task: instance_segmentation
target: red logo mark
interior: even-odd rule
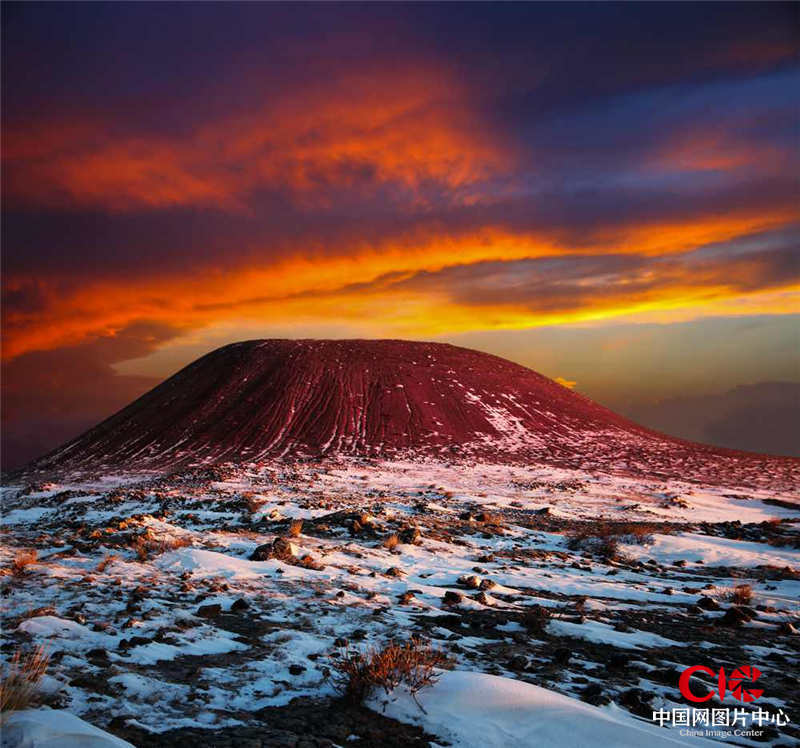
[[[679,688],[682,695],[690,701],[697,703],[707,701],[713,697],[713,691],[699,697],[690,690],[690,678],[694,673],[701,672],[717,678],[719,700],[723,700],[728,691],[735,699],[748,703],[754,701],[763,695],[763,689],[743,688],[743,681],[749,681],[753,683],[760,677],[761,671],[754,666],[747,665],[735,668],[728,679],[723,668],[720,668],[717,674],[708,666],[696,665],[685,669],[679,678]]]

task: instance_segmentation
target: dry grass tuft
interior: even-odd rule
[[[251,492],[248,492],[243,495],[243,500],[248,511],[252,514],[258,513],[264,501]]]
[[[30,551],[21,551],[17,553],[12,561],[10,566],[12,574],[16,576],[22,576],[27,572],[29,567],[37,562],[38,557],[36,550]]]
[[[390,551],[395,549],[399,544],[399,539],[398,534],[394,533],[385,538],[383,541],[383,547]]]
[[[620,543],[644,545],[650,545],[653,541],[653,532],[668,533],[672,530],[668,527],[646,522],[613,522],[595,521],[585,523],[567,534],[567,546],[572,550],[582,550],[609,559],[620,558],[620,552],[618,547]]]
[[[118,559],[118,556],[115,554],[109,554],[102,560],[97,564],[96,571],[100,573],[104,572],[109,565]]]
[[[41,645],[32,652],[24,656],[17,650],[8,664],[0,680],[0,712],[4,713],[25,709],[37,703],[39,694],[39,684],[47,669],[49,661],[49,656]]]
[[[303,525],[303,519],[294,519],[290,524],[288,530],[288,537],[299,537],[302,531]]]
[[[434,684],[438,678],[435,669],[447,666],[450,660],[443,652],[434,648],[427,642],[415,637],[403,644],[393,642],[381,649],[373,647],[362,652],[345,650],[341,656],[333,660],[333,667],[337,674],[336,679],[344,697],[348,702],[360,704],[370,696],[376,688],[382,688],[386,694],[403,684],[414,699],[419,691]]]
[[[153,537],[148,531],[142,535],[137,536],[132,542],[132,546],[137,556],[138,560],[144,562],[155,556],[159,555],[168,551],[189,546],[193,543],[189,538],[173,538],[161,539]]]
[[[735,586],[729,595],[729,599],[736,605],[749,605],[752,601],[753,595],[753,591],[750,584],[741,584]]]

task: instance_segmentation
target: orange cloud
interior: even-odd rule
[[[446,272],[455,267],[477,267],[482,263],[523,261],[532,258],[605,258],[608,246],[582,247],[579,253],[549,238],[488,231],[460,237],[429,237],[416,243],[396,242],[374,247],[342,247],[339,252],[321,258],[295,257],[260,265],[245,264],[220,270],[199,267],[195,273],[91,280],[70,291],[44,277],[36,279],[39,299],[35,309],[9,308],[5,316],[4,358],[12,358],[28,351],[54,348],[113,333],[141,320],[153,320],[186,331],[225,321],[313,324],[337,319],[369,326],[379,335],[426,336],[479,329],[524,328],[533,326],[657,314],[673,319],[717,313],[737,314],[737,303],[748,305],[750,313],[785,313],[797,310],[796,287],[789,278],[782,287],[771,277],[760,280],[761,267],[744,257],[729,266],[697,263],[684,267],[679,260],[698,241],[721,241],[751,227],[779,218],[732,219],[732,224],[715,219],[683,227],[676,225],[671,239],[666,228],[652,227],[653,240],[644,226],[626,231],[614,248],[616,256],[636,255],[635,272],[618,274],[612,279],[601,274],[578,279],[561,295],[540,299],[538,289],[514,291],[519,282],[507,277],[490,297],[480,301],[460,294]],[[29,279],[14,278],[7,282],[8,292],[23,291]],[[668,259],[651,267],[648,257]]]
[[[322,245],[303,240],[284,240],[280,259],[265,238],[244,258],[228,259],[223,252],[180,271],[163,272],[156,261],[129,275],[87,276],[78,288],[41,269],[7,275],[4,289],[12,295],[36,288],[36,308],[10,305],[5,308],[3,358],[75,343],[120,330],[139,320],[153,320],[187,332],[223,321],[262,320],[313,323],[330,319],[359,320],[381,334],[425,335],[659,314],[669,316],[734,313],[736,299],[755,310],[790,311],[793,297],[777,297],[775,289],[745,289],[739,280],[677,274],[659,283],[632,285],[623,293],[606,294],[603,279],[576,304],[547,307],[508,298],[478,305],[459,298],[444,286],[421,289],[400,281],[459,265],[546,257],[624,254],[655,258],[783,226],[797,219],[797,209],[779,200],[769,207],[737,203],[730,210],[691,210],[676,218],[635,218],[587,230],[576,242],[570,225],[517,229],[504,225],[500,210],[475,229],[426,221],[426,188],[435,184],[448,205],[471,206],[497,199],[493,190],[481,190],[482,182],[514,171],[516,151],[481,121],[463,84],[442,70],[407,64],[366,73],[338,73],[310,88],[274,96],[249,113],[231,114],[201,123],[182,135],[120,133],[102,119],[67,118],[6,128],[3,153],[6,200],[31,205],[54,203],[60,207],[124,211],[196,205],[240,212],[253,211],[247,196],[261,189],[275,189],[301,205],[316,204],[344,191],[374,198],[385,185],[404,191],[403,207],[415,209],[422,219],[383,238],[329,239]],[[735,167],[741,157],[701,141],[670,143],[662,153],[690,161],[709,150],[728,154],[717,165]]]
[[[106,121],[76,120],[29,123],[8,129],[3,158],[8,173],[7,189],[10,199],[33,204],[50,203],[124,211],[147,207],[202,205],[244,211],[247,194],[262,187],[289,190],[299,199],[308,200],[323,187],[334,185],[341,189],[357,187],[360,182],[396,184],[414,193],[424,182],[436,182],[451,190],[453,198],[467,202],[478,199],[468,186],[510,165],[511,153],[487,136],[462,84],[438,70],[408,68],[384,70],[382,75],[345,73],[325,83],[268,101],[251,114],[225,117],[197,124],[188,135],[122,135],[107,131]]]

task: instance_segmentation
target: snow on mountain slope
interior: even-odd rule
[[[298,341],[262,340],[232,344],[205,355],[103,423],[33,464],[33,471],[84,469],[94,471],[116,468],[162,470],[190,464],[261,461],[282,456],[428,457],[514,463],[533,462],[667,478],[686,477],[707,482],[772,487],[798,484],[800,460],[739,453],[681,441],[646,430],[525,367],[491,355],[444,344],[389,340]]]

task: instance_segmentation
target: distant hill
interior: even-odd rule
[[[259,340],[231,344],[203,356],[110,418],[31,465],[29,469],[131,469],[168,470],[178,465],[329,456],[396,457],[470,459],[498,462],[542,462],[580,468],[712,481],[719,477],[753,486],[795,480],[800,461],[740,453],[679,440],[645,429],[528,368],[488,354],[445,344],[390,340]]]

